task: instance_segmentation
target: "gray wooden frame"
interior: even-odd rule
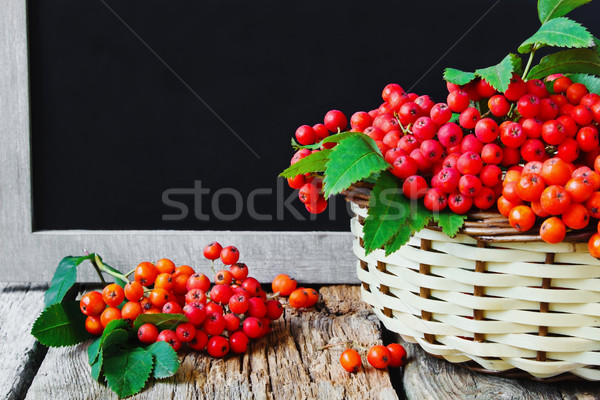
[[[27,33],[26,0],[5,0],[0,15],[0,253],[2,281],[49,281],[57,264],[64,255],[80,255],[83,248],[101,254],[107,262],[118,268],[130,269],[142,260],[154,260],[164,257],[171,257],[175,263],[203,266],[203,271],[209,270],[207,262],[202,257],[202,248],[208,242],[217,240],[224,244],[234,244],[239,247],[244,261],[250,266],[253,275],[263,282],[268,282],[278,273],[289,273],[305,283],[335,283],[358,282],[354,271],[356,261],[351,251],[352,235],[348,232],[261,232],[185,231],[32,231],[32,199],[31,176]],[[79,279],[84,281],[96,278],[90,268],[82,268]]]

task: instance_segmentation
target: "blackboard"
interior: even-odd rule
[[[277,204],[294,192],[281,182],[279,196],[277,174],[288,164],[293,152],[288,143],[298,125],[320,123],[325,112],[334,107],[348,113],[375,108],[381,103],[380,91],[388,82],[397,82],[407,89],[442,100],[447,96],[441,76],[444,66],[470,69],[495,64],[539,26],[534,1],[368,1],[344,0],[288,2],[274,1],[114,1],[32,0],[28,2],[29,23],[34,229],[178,229],[257,230],[348,230],[348,212],[343,198],[336,198],[334,210],[311,220],[299,201],[292,202],[302,219],[285,209],[277,213]],[[572,16],[600,36],[598,3],[578,9]],[[257,188],[254,207],[260,218],[248,212],[248,195]],[[243,201],[241,211],[235,208],[239,203],[230,192],[237,192]],[[212,201],[226,217],[216,218]],[[211,193],[201,194],[199,186]]]

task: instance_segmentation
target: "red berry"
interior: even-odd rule
[[[420,141],[422,141],[434,138],[437,128],[437,126],[431,118],[424,116],[418,118],[413,125],[412,130],[414,137]]]
[[[567,89],[572,83],[571,79],[567,77],[560,77],[553,81],[553,89],[555,93],[562,93],[566,92]]]
[[[372,119],[368,112],[360,111],[353,114],[350,120],[350,123],[353,131],[357,131],[362,132],[372,124]]]
[[[462,154],[458,160],[457,164],[457,168],[460,173],[464,175],[468,174],[473,175],[478,175],[481,170],[483,166],[482,161],[478,153],[473,152],[467,152]]]
[[[537,115],[537,119],[538,118],[543,121],[554,119],[558,116],[560,110],[556,103],[550,98],[540,99],[540,110]]]
[[[249,271],[247,265],[244,263],[239,263],[239,262],[232,265],[231,265],[229,270],[231,273],[234,279],[237,280],[241,281],[245,279],[248,275]]]
[[[149,323],[141,325],[138,329],[137,334],[139,341],[145,344],[150,344],[156,342],[159,334],[158,330],[155,325]]]
[[[249,277],[242,281],[242,287],[252,297],[259,295],[261,289],[260,284],[255,278]]]
[[[171,301],[166,303],[165,303],[162,309],[162,313],[171,314],[182,314],[183,312],[182,308],[177,302]]]
[[[424,196],[427,190],[427,183],[424,178],[418,175],[412,175],[404,181],[402,189],[405,196],[411,199],[416,199],[420,198]]]
[[[352,349],[347,349],[341,354],[340,359],[340,364],[347,372],[354,373],[358,372],[361,366],[361,358],[358,352]]]
[[[479,112],[476,108],[472,107],[468,107],[460,114],[459,119],[460,126],[466,129],[474,129],[477,123],[481,117]]]
[[[513,148],[517,148],[523,144],[527,138],[527,137],[519,123],[512,122],[512,123],[507,124],[506,128],[501,131],[501,141],[505,146]]]
[[[229,343],[231,351],[237,354],[245,353],[248,347],[249,339],[247,335],[242,331],[237,331],[229,336]]]
[[[317,137],[317,141],[321,141],[329,136],[329,132],[327,128],[322,124],[316,124],[312,127]]]
[[[189,322],[196,326],[198,326],[203,323],[206,318],[207,312],[205,305],[201,303],[187,303],[183,308],[183,312]]]
[[[405,179],[412,175],[416,174],[418,168],[417,164],[415,160],[409,156],[402,155],[404,156],[400,156],[393,162],[391,172],[397,177],[401,179]]]
[[[224,310],[223,306],[218,304],[214,302],[209,302],[206,306],[206,314],[208,315],[212,313],[217,313],[223,315],[224,315]]]
[[[526,139],[521,148],[521,155],[524,160],[528,162],[535,161],[543,161],[546,156],[546,151],[544,143],[540,140],[536,139]]]
[[[566,96],[570,103],[574,105],[579,104],[582,98],[589,93],[585,85],[580,83],[573,83],[567,88],[566,92]]]
[[[494,143],[488,143],[482,148],[481,153],[481,158],[484,163],[489,164],[500,164],[503,158],[503,149],[498,145]]]
[[[461,128],[457,124],[453,123],[447,123],[439,128],[438,133],[438,139],[444,147],[451,147],[460,144],[463,137],[463,132]]]
[[[484,143],[490,143],[496,140],[498,136],[498,125],[493,119],[489,118],[483,118],[476,123],[475,128],[475,133],[476,137]]]
[[[316,143],[317,139],[316,133],[312,127],[307,125],[303,125],[296,129],[295,135],[297,142],[301,145],[310,145]]]
[[[176,334],[178,339],[182,342],[186,343],[191,341],[195,338],[196,334],[196,329],[194,325],[188,322],[187,323],[183,323],[179,325],[176,329]]]
[[[279,301],[274,299],[270,300],[265,301],[266,310],[267,308],[266,317],[272,320],[276,320],[280,318],[283,313],[283,307]]]
[[[427,209],[433,211],[440,211],[446,208],[447,204],[447,197],[445,193],[441,189],[437,188],[428,189],[424,197],[424,204]]]
[[[473,204],[473,198],[465,196],[460,193],[454,193],[449,196],[448,205],[453,212],[457,214],[464,214],[468,212]]]
[[[488,107],[493,115],[497,117],[503,117],[507,115],[510,109],[510,104],[507,100],[504,95],[498,94],[500,95],[495,95],[491,97],[488,101]]]
[[[226,355],[229,351],[229,343],[227,339],[221,336],[212,336],[208,341],[206,349],[209,355],[216,358],[220,358]]]
[[[460,178],[460,174],[458,170],[454,168],[443,168],[437,175],[437,187],[445,193],[451,193],[455,191],[458,186]]]
[[[164,329],[166,330],[161,331],[156,340],[158,343],[158,341],[162,341],[166,342],[177,352],[180,348],[182,343],[181,342],[178,338],[176,333],[172,330]]]
[[[476,84],[475,84],[478,95],[483,98],[489,98],[495,94],[496,90],[484,80],[482,79],[478,80]]]
[[[306,183],[304,175],[298,175],[292,178],[287,178],[287,181],[290,188],[295,189],[299,189]],[[217,254],[217,258],[219,258],[219,254]]]
[[[208,335],[213,336],[220,335],[224,330],[226,326],[226,322],[224,316],[218,313],[212,313],[207,316],[202,325],[202,328]]]
[[[101,314],[105,310],[106,306],[103,299],[103,296],[100,292],[93,291],[86,294],[81,298],[80,303],[80,308],[82,313],[87,316],[97,316]]]
[[[540,99],[542,99],[548,96],[549,94],[545,84],[542,80],[538,79],[531,79],[526,82],[527,90],[530,94],[534,95]]]
[[[406,361],[407,354],[405,349],[402,345],[395,343],[391,343],[393,344],[386,345],[390,353],[390,358],[388,366],[393,367],[400,367],[404,365]],[[484,82],[483,80],[479,82]]]
[[[598,130],[594,125],[590,125],[581,128],[578,132],[576,138],[577,143],[582,151],[589,152],[593,151],[597,149],[599,144],[598,134]]]
[[[481,190],[482,186],[480,179],[473,175],[463,175],[459,181],[459,189],[460,193],[466,196],[470,197],[474,197],[478,195]]]
[[[466,91],[460,90],[456,90],[451,92],[450,92],[447,98],[447,103],[450,109],[454,112],[460,113],[466,109],[469,105],[470,100],[468,95]]]
[[[229,246],[222,249],[220,256],[221,260],[225,265],[231,265],[239,261],[239,252],[237,248],[233,246]]]
[[[484,185],[491,188],[501,183],[502,179],[502,170],[496,165],[492,164],[488,164],[483,167],[479,175],[479,177],[483,184]]]
[[[228,304],[229,300],[233,295],[233,292],[230,286],[226,284],[219,284],[212,287],[210,293],[210,297],[213,302],[223,305]]]
[[[483,210],[491,208],[495,204],[496,196],[494,190],[488,187],[482,187],[482,188],[478,195],[474,197],[474,205],[478,208]]]
[[[336,132],[345,130],[347,123],[347,119],[345,115],[341,111],[337,110],[331,110],[325,115],[324,120],[324,124],[327,129],[331,132]]]
[[[525,83],[519,75],[513,74],[513,76],[507,90],[506,90],[504,94],[506,98],[511,101],[516,101],[522,97],[527,91],[527,87]]]
[[[223,319],[224,318],[226,323],[225,327],[228,332],[234,332],[240,329],[240,318],[235,315],[235,314],[230,313],[223,315]]]
[[[525,118],[532,118],[537,116],[540,111],[541,107],[540,101],[538,97],[534,95],[528,94],[523,96],[518,100],[517,105],[517,109],[520,114]]]
[[[210,287],[210,281],[206,275],[202,274],[193,274],[188,278],[187,282],[186,287],[188,291],[195,289],[201,290],[206,293]]]
[[[249,317],[244,320],[243,325],[243,332],[250,338],[255,339],[261,336],[263,329],[263,324],[260,319],[253,317]]]
[[[426,140],[421,143],[420,150],[422,156],[432,164],[440,160],[444,153],[444,149],[440,142],[436,140],[430,139],[432,140]]]
[[[527,138],[534,139],[541,137],[542,131],[543,121],[537,118],[528,118],[521,121],[522,128],[527,136]]]
[[[434,123],[438,125],[442,125],[446,123],[451,119],[452,115],[452,111],[446,103],[436,103],[430,111],[430,115],[431,119]]]
[[[383,369],[387,367],[391,358],[391,354],[388,348],[382,345],[377,345],[372,347],[369,351],[367,355],[367,359],[370,364],[374,367],[378,369]]]
[[[188,343],[190,347],[194,350],[199,351],[201,351],[205,349],[208,342],[208,335],[203,331],[199,329],[197,329],[194,337],[193,340]]]

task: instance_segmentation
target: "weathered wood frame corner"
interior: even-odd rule
[[[81,254],[83,249],[100,253],[112,266],[128,269],[142,260],[169,256],[177,263],[201,264],[202,246],[212,240],[235,244],[243,251],[243,259],[252,269],[253,275],[265,283],[277,273],[291,273],[303,283],[353,283],[358,281],[354,272],[356,262],[351,250],[352,235],[348,232],[275,232],[155,231],[33,231],[30,134],[27,23],[26,0],[6,0],[0,13],[0,252],[2,281],[49,281],[58,262],[63,256]],[[83,268],[79,278],[83,281],[95,279],[91,268]]]

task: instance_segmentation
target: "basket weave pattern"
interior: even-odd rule
[[[551,245],[528,237],[528,241],[484,240],[480,237],[463,234],[450,238],[438,230],[427,228],[417,233],[400,250],[386,257],[384,250],[377,250],[366,256],[362,243],[362,225],[367,215],[367,208],[354,202],[352,208],[355,214],[350,225],[355,239],[353,250],[358,259],[357,272],[362,284],[362,298],[370,305],[387,328],[400,334],[407,341],[417,343],[430,354],[478,370],[514,377],[524,377],[552,380],[578,378],[600,381],[600,262],[588,254],[586,241]]]

